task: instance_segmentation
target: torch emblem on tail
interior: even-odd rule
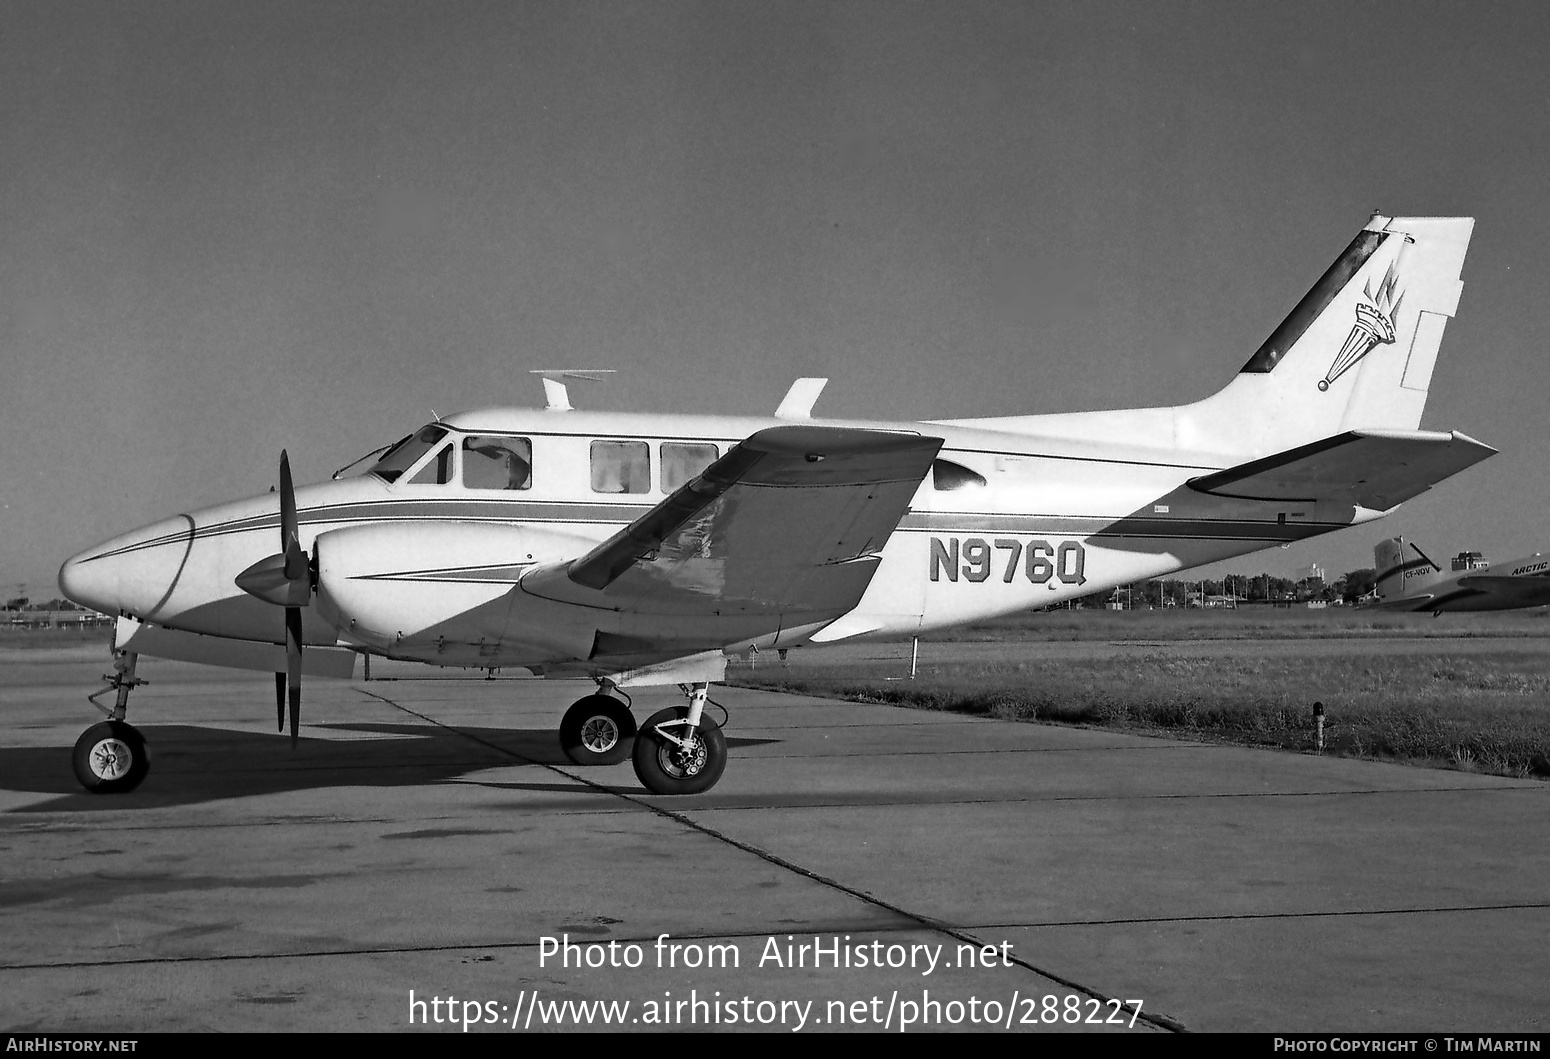
[[[1319,391],[1327,391],[1332,383],[1359,362],[1379,344],[1393,344],[1396,338],[1395,325],[1403,292],[1396,292],[1397,278],[1395,267],[1391,263],[1375,294],[1371,289],[1370,280],[1364,288],[1365,302],[1359,302],[1355,308],[1356,322],[1325,376],[1317,383]]]

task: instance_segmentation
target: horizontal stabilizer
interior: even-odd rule
[[[1441,481],[1494,454],[1498,451],[1463,434],[1416,431],[1354,430],[1191,480],[1188,484],[1199,492],[1242,499],[1348,503],[1373,510],[1387,510],[1421,493]]]

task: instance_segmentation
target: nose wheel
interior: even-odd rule
[[[109,719],[89,727],[75,743],[72,758],[73,769],[78,780],[88,792],[106,794],[127,792],[138,786],[148,773],[150,762],[149,748],[143,736],[125,720],[130,690],[147,683],[136,675],[137,653],[125,651],[114,651],[113,674],[103,677],[109,685],[87,699],[107,714]],[[115,705],[110,709],[96,700],[110,691],[116,693]]]
[[[144,779],[149,770],[150,758],[148,746],[138,730],[124,721],[108,720],[94,725],[87,729],[76,743],[72,758],[75,775],[84,788],[93,793],[120,793],[132,790]]]

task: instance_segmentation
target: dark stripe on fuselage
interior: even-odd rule
[[[540,564],[534,562],[519,563],[493,566],[440,568],[425,570],[412,570],[387,573],[352,575],[356,580],[388,580],[515,584],[526,571]]]
[[[1025,515],[940,511],[907,512],[896,528],[901,531],[948,533],[1017,533],[1060,536],[1235,540],[1295,541],[1344,527],[1343,523],[1285,523],[1246,519],[1205,519],[1086,515],[1029,514]],[[620,528],[650,508],[646,505],[604,504],[585,502],[517,500],[451,500],[439,499],[396,499],[317,506],[298,510],[298,520],[302,525],[426,521],[478,522],[504,524],[581,524]],[[278,511],[195,528],[193,538],[209,538],[255,531],[278,530]],[[102,553],[85,562],[189,540],[186,530]]]
[[[1380,581],[1385,580],[1393,576],[1405,573],[1411,570],[1423,567],[1435,569],[1431,561],[1424,558],[1417,558],[1389,568],[1377,576],[1375,580]]]
[[[298,510],[298,522],[303,525],[363,522],[436,521],[516,523],[568,523],[624,525],[648,510],[650,505],[595,504],[560,501],[511,501],[420,499],[395,499],[320,506]],[[208,538],[253,531],[279,530],[278,511],[197,527],[195,537]],[[184,532],[168,534],[91,557],[90,561],[154,547],[183,539]]]
[[[1098,538],[1153,538],[1294,541],[1346,527],[1345,523],[1300,522],[1287,524],[1272,520],[1089,516],[1041,514],[1025,515],[973,514],[949,512],[912,512],[900,520],[900,531],[963,534],[1017,533],[1050,536],[1076,536]]]

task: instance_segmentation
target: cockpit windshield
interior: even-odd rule
[[[369,469],[368,473],[374,474],[391,483],[395,481],[446,435],[447,431],[442,427],[432,424],[403,439],[395,445]]]

